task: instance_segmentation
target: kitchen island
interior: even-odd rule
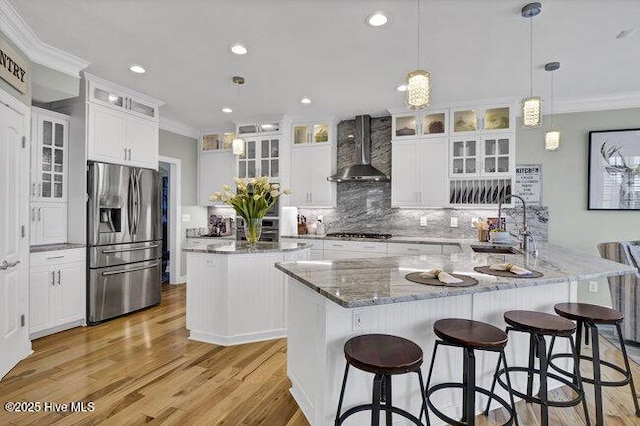
[[[287,282],[284,276],[274,268],[274,263],[307,259],[308,247],[305,243],[291,242],[260,242],[253,248],[243,241],[217,241],[183,249],[187,254],[187,277],[186,326],[190,332],[189,339],[227,346],[285,337],[287,330]]]
[[[538,258],[527,254],[500,254],[474,253],[469,241],[460,241],[460,253],[345,260],[323,260],[280,263],[275,266],[289,277],[289,320],[287,369],[292,385],[291,392],[304,414],[312,425],[331,425],[335,415],[344,366],[343,344],[352,336],[368,333],[385,333],[398,335],[417,342],[424,351],[426,372],[436,337],[432,330],[434,321],[444,318],[464,318],[487,322],[501,328],[505,326],[502,317],[505,310],[520,309],[553,312],[553,305],[558,302],[575,301],[579,282],[595,278],[633,273],[633,268],[549,244],[540,244]],[[479,283],[471,287],[429,286],[406,281],[405,274],[434,268],[475,277]],[[444,348],[439,351],[432,382],[462,381],[462,352],[456,348]],[[420,399],[415,377],[394,377],[394,403],[414,413],[420,412]],[[372,375],[351,369],[344,402],[346,408],[368,400],[371,394]],[[473,267],[509,262],[543,273],[541,278],[503,278],[476,273]],[[528,339],[526,335],[511,333],[506,355],[510,363],[525,364],[528,357]],[[446,414],[454,418],[460,416],[461,393],[456,390],[438,392],[434,397],[435,404]],[[479,352],[477,356],[477,384],[489,388],[497,359],[495,355]],[[345,424],[367,424],[370,414],[363,411],[351,417]],[[523,374],[512,377],[515,387],[522,389],[526,379]],[[567,352],[568,345],[563,342],[556,349]],[[438,424],[439,420],[432,416],[432,424]],[[550,388],[560,386],[552,381]],[[482,405],[476,406],[480,413]]]

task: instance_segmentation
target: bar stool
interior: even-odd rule
[[[380,410],[386,411],[386,426],[392,426],[392,414],[394,413],[406,418],[415,424],[422,426],[421,420],[408,412],[392,405],[392,383],[391,376],[414,372],[418,375],[423,411],[426,407],[425,390],[420,368],[423,361],[423,353],[420,347],[411,341],[401,337],[382,334],[366,334],[349,339],[344,346],[344,352],[347,363],[345,369],[335,421],[335,426],[341,425],[348,417],[360,411],[371,410],[371,425],[379,426]],[[347,410],[344,414],[340,415],[350,366],[374,374],[372,403],[355,406]]]
[[[558,315],[577,322],[577,331],[576,335],[577,345],[576,353],[578,354],[576,373],[572,375],[554,364],[552,360],[559,358],[567,358],[570,354],[556,354],[550,357],[550,366],[557,371],[573,377],[575,381],[580,381],[594,385],[596,413],[596,425],[600,426],[604,424],[604,419],[602,397],[602,386],[621,386],[630,385],[636,416],[640,418],[640,408],[638,404],[634,383],[623,337],[621,331],[620,325],[624,318],[624,314],[616,310],[601,306],[583,303],[559,303],[554,306],[554,310]],[[615,324],[624,361],[625,369],[612,363],[600,360],[598,324]],[[583,325],[586,332],[591,332],[592,348],[592,356],[581,355],[581,337]],[[602,381],[601,366],[605,366],[622,374],[624,379],[617,381]],[[591,361],[593,365],[593,379],[582,376],[579,372],[579,360]],[[588,344],[588,334],[585,334],[585,344]],[[555,341],[552,338],[551,350]]]
[[[510,400],[510,404],[500,397],[483,388],[476,386],[475,375],[475,350],[498,352],[499,356],[498,367],[501,361],[507,369],[506,357],[504,351],[508,338],[506,333],[494,326],[481,322],[463,319],[443,319],[435,322],[433,327],[435,334],[442,340],[436,340],[428,376],[426,397],[428,406],[437,417],[450,424],[457,425],[475,425],[475,393],[478,392],[493,398],[506,409],[510,417],[503,426],[510,425],[517,421],[515,406],[508,373],[506,373],[507,384]],[[448,382],[439,384],[429,387],[432,375],[436,354],[440,345],[463,348],[463,383]],[[463,388],[463,413],[460,421],[454,419],[447,416],[435,407],[431,400],[431,396],[440,389]]]
[[[507,385],[499,378],[507,372],[522,372],[527,373],[527,387],[526,394],[512,389],[512,393],[530,403],[535,403],[541,405],[541,425],[545,426],[549,425],[548,412],[548,407],[567,407],[574,406],[582,402],[585,413],[585,418],[588,426],[590,422],[583,388],[580,378],[574,383],[568,379],[549,372],[549,358],[551,351],[547,354],[545,336],[568,338],[570,343],[574,365],[574,374],[577,370],[578,359],[573,337],[576,327],[573,322],[559,316],[540,312],[519,310],[504,312],[504,320],[508,325],[505,331],[508,335],[511,331],[529,334],[530,339],[528,367],[512,366],[498,371],[494,378],[491,389],[492,394],[497,381],[503,388],[508,390]],[[548,378],[554,379],[569,387],[576,395],[573,399],[566,401],[550,401],[548,397]],[[538,374],[540,378],[540,385],[538,396],[533,396],[533,377]],[[535,369],[535,358],[539,358],[539,368]],[[490,397],[485,413],[486,415],[491,401]]]

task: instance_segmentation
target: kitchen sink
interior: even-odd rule
[[[501,246],[475,245],[471,245],[472,251],[481,253],[504,254],[523,254],[523,252],[515,247],[507,246]]]

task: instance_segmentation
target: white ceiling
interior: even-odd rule
[[[9,0],[40,40],[91,62],[88,72],[166,101],[160,115],[198,129],[232,128],[232,121],[284,114],[314,117],[348,117],[360,113],[377,114],[404,106],[404,96],[394,89],[416,65],[416,0],[69,0]],[[520,9],[528,1],[500,0],[421,0],[421,67],[433,73],[432,104],[447,105],[491,99],[520,98],[529,93],[529,20],[520,16]],[[542,13],[534,19],[534,94],[549,99],[550,75],[542,69],[547,61],[560,61],[562,67],[555,73],[556,99],[570,99],[640,91],[640,28],[629,38],[617,40],[616,35],[624,29],[640,27],[640,0],[545,0]],[[365,16],[381,10],[389,17],[388,25],[376,29],[364,24]],[[236,88],[230,80],[233,75],[245,76],[246,84],[240,88],[240,107],[236,107]],[[227,48],[237,41],[249,47],[249,55],[235,56]],[[146,66],[147,74],[134,76],[128,69],[133,62]],[[309,106],[298,102],[304,95],[313,99]],[[221,106],[232,106],[234,114],[221,113]]]

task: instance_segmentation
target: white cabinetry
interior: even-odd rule
[[[85,74],[85,89],[88,93],[87,98],[87,159],[92,160],[154,169],[158,167],[159,134],[158,115],[158,107],[161,102],[89,75]]]
[[[392,145],[392,207],[439,207],[447,204],[447,140],[443,138],[432,138],[428,139],[404,140],[393,140]]]
[[[334,173],[335,156],[334,145],[326,145],[324,146],[293,146],[291,154],[291,205],[302,207],[334,207],[336,203],[336,184],[328,181],[327,178]]]
[[[86,310],[86,287],[85,248],[34,253],[31,255],[30,278],[30,331],[31,339],[85,324]]]
[[[257,123],[254,122],[250,123],[242,123],[237,125],[236,134],[245,140],[245,153],[237,158],[237,176],[241,178],[253,178],[263,176],[269,177],[271,181],[279,181],[281,176],[280,171],[280,150],[282,142],[281,127],[281,122],[271,122]]]
[[[324,240],[320,239],[297,239],[294,241],[301,243],[310,244],[309,260],[324,260]]]
[[[422,112],[393,114],[392,121],[392,139],[396,140],[421,138],[428,137],[441,137],[448,134],[449,110],[431,110]]]
[[[33,107],[32,115],[31,183],[30,188],[31,203],[30,216],[30,242],[33,245],[59,243],[67,242],[67,216],[68,160],[69,149],[68,140],[69,117],[58,113]]]
[[[221,201],[211,201],[209,198],[213,193],[222,191],[222,185],[233,185],[233,181],[235,165],[235,158],[230,150],[220,150],[218,151],[201,152],[199,156],[198,177],[198,204],[202,206],[218,205],[223,204]]]
[[[324,242],[324,259],[329,260],[356,258],[364,258],[387,257],[387,242],[350,241],[326,240]]]

